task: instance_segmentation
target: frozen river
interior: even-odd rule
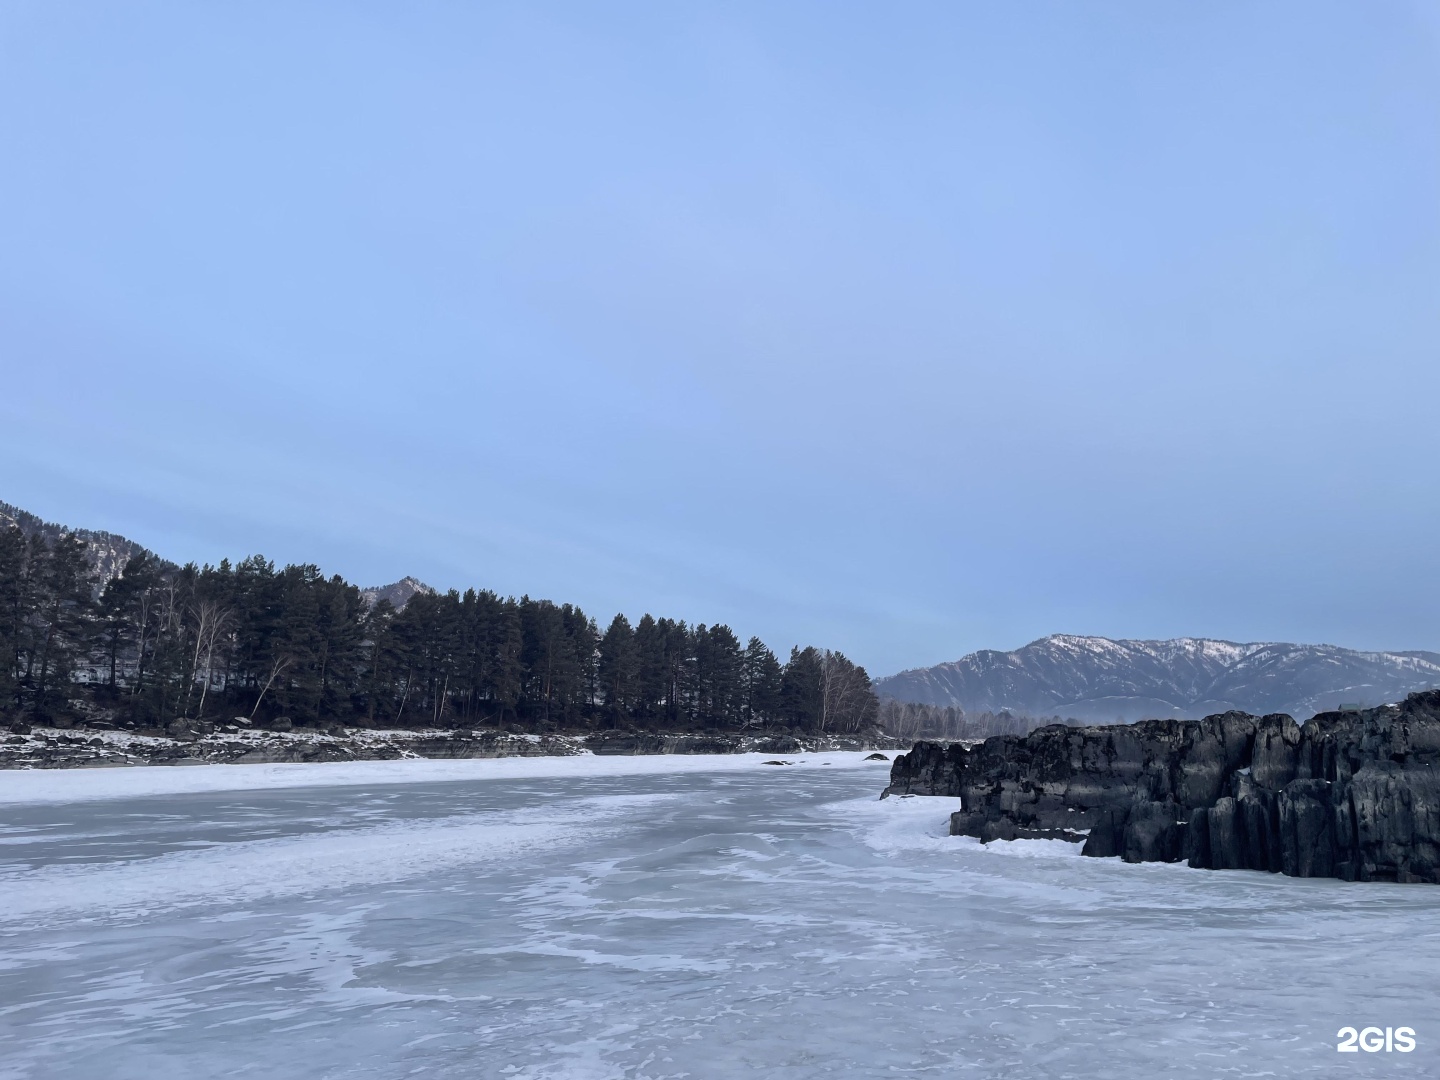
[[[207,1080],[211,1078],[510,1078],[1133,1077],[1440,1076],[1440,888],[1357,884],[1078,858],[1062,843],[979,844],[944,835],[950,800],[876,800],[889,767],[836,753],[782,768],[744,759],[572,759],[548,764],[489,762],[124,770],[58,776],[0,775],[0,1077],[33,1080]],[[1413,1026],[1416,1051],[1337,1054],[1338,1028]]]

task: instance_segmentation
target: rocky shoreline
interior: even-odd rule
[[[247,764],[392,760],[409,758],[462,759],[529,756],[769,753],[792,754],[823,751],[897,749],[896,741],[887,737],[798,739],[788,735],[669,734],[616,732],[541,735],[485,730],[466,731],[345,729],[272,731],[234,724],[168,733],[141,734],[110,730],[25,728],[0,737],[0,770],[215,764]]]
[[[1024,737],[998,736],[977,745],[921,743],[895,760],[887,794],[961,797],[962,809],[951,816],[950,833],[982,840],[1044,838],[1083,843],[1083,855],[1137,862],[1185,862],[1196,868],[1264,870],[1299,877],[1333,877],[1347,880],[1440,883],[1440,690],[1409,695],[1402,704],[1364,710],[1320,713],[1301,726],[1288,715],[1227,712],[1196,721],[1157,720],[1128,725],[1041,728]]]

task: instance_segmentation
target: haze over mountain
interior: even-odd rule
[[[982,649],[950,663],[906,671],[876,681],[876,692],[883,698],[962,708],[968,712],[1009,710],[1034,716],[1060,715],[1088,722],[1134,721],[1145,718],[1197,718],[1234,708],[1258,714],[1285,712],[1302,721],[1315,713],[1350,703],[1371,706],[1398,700],[1408,693],[1440,686],[1440,653],[1422,651],[1368,652],[1331,646],[1284,643],[1236,643],[1214,639],[1114,640],[1102,637],[1056,634],[1009,652]]]

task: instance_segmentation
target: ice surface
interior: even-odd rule
[[[1436,1076],[1440,890],[1424,886],[1368,885],[1079,858],[1077,846],[1053,840],[987,845],[945,834],[953,799],[876,799],[888,766],[837,753],[788,770],[723,759],[563,759],[558,762],[404,762],[327,782],[313,772],[358,766],[244,767],[246,790],[217,769],[124,770],[174,776],[66,803],[54,785],[6,807],[0,846],[0,1076],[16,1080],[260,1078],[595,1078],[1065,1077]],[[1412,1054],[1336,1054],[1338,1028],[1413,1025],[1419,1046]],[[192,775],[221,777],[208,788],[165,792]],[[274,768],[306,786],[262,779]],[[476,769],[397,772],[418,765]]]
[[[749,770],[775,759],[774,755],[757,753],[709,755],[582,755],[449,760],[415,759],[354,762],[125,767],[97,769],[57,769],[0,771],[0,803],[70,802],[157,795],[317,786],[365,786],[440,781],[471,781],[480,779],[644,775]],[[798,766],[857,766],[864,763],[864,753],[817,753],[787,759],[787,764]]]

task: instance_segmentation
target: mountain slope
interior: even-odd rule
[[[1233,708],[1255,713],[1286,712],[1300,719],[1347,702],[1371,706],[1398,700],[1408,693],[1440,686],[1440,652],[1364,652],[1331,646],[1278,643],[1238,643],[1190,637],[1165,641],[1121,640],[1071,635],[1052,635],[1010,652],[984,650],[935,667],[908,671],[876,681],[879,696],[936,705],[957,705],[970,712],[1008,710],[1034,715],[1062,715],[1094,723],[1157,717],[1195,718]]]

